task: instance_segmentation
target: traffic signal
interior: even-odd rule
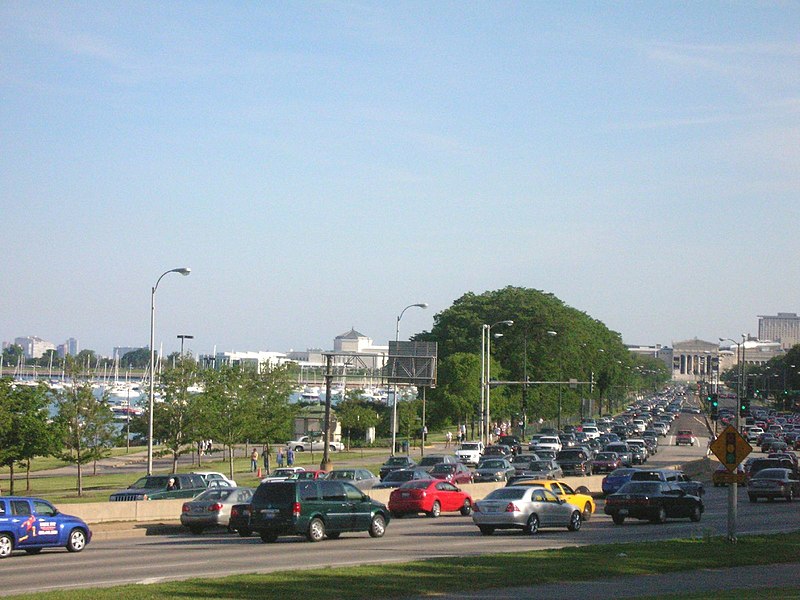
[[[740,417],[744,417],[748,416],[750,409],[750,398],[742,398],[740,401]]]
[[[711,416],[712,420],[718,420],[718,413],[719,405],[718,394],[714,393],[715,394],[711,394],[710,401]]]

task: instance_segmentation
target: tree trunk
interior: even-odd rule
[[[27,458],[26,465],[26,492],[30,492],[30,480],[31,464],[31,460]]]
[[[14,495],[14,466],[13,461],[12,463],[9,467],[9,495]]]

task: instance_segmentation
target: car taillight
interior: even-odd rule
[[[520,512],[519,508],[515,503],[511,502],[506,506],[505,512]]]
[[[222,510],[223,506],[221,503],[217,502],[209,506],[208,511],[211,512],[218,512]]]
[[[292,511],[293,517],[299,517],[301,513],[301,505],[299,502],[295,502],[292,506]]]
[[[231,517],[236,517],[240,516],[240,512],[238,508],[234,506],[231,510]]]
[[[411,495],[415,498],[425,498],[427,494],[425,490],[417,489],[413,489]]]
[[[190,508],[188,504],[184,503],[182,507],[182,512],[189,512],[190,510]]]

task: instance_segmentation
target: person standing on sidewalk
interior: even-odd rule
[[[293,451],[291,447],[287,448],[286,456],[287,460],[287,466],[289,467],[293,466],[294,460],[294,451]]]
[[[277,451],[276,457],[277,461],[277,465],[278,469],[283,467],[284,457],[282,449],[279,447]]]

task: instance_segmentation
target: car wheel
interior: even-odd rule
[[[337,451],[336,447],[334,445],[330,445],[329,448],[329,450],[334,452]]]
[[[203,526],[194,525],[193,526],[189,526],[189,529],[192,534],[198,535],[202,533],[203,531]]]
[[[277,533],[265,532],[260,534],[260,537],[263,543],[273,543],[277,541],[278,537]]]
[[[461,509],[460,510],[460,514],[463,516],[469,516],[472,512],[472,505],[470,500],[469,499],[465,499],[464,503]]]
[[[249,537],[252,535],[252,531],[249,529],[243,528],[238,530],[238,535],[241,537]]]
[[[483,526],[479,526],[479,529],[482,535],[488,536],[492,535],[494,531],[494,527],[482,525]]]
[[[701,519],[702,511],[701,511],[699,506],[695,506],[690,516],[690,520],[693,522],[699,522]]]
[[[66,547],[69,552],[79,552],[83,550],[86,545],[86,535],[84,531],[76,528],[71,531],[69,535],[68,542]]]
[[[656,516],[653,520],[654,523],[658,523],[661,524],[665,523],[667,518],[666,511],[663,507],[661,507],[658,512]]]
[[[42,548],[30,548],[25,550],[26,553],[30,555],[34,555],[39,554],[42,550]]]
[[[313,518],[309,524],[307,534],[307,539],[311,542],[318,542],[322,540],[325,536],[325,526],[323,521],[318,518]]]
[[[372,519],[369,531],[369,535],[374,538],[380,538],[385,534],[386,524],[385,520],[383,516],[377,513]]]
[[[525,527],[524,531],[530,535],[534,535],[538,533],[540,522],[538,517],[536,514],[532,514],[529,518]]]
[[[429,517],[433,518],[437,518],[440,516],[441,512],[441,506],[438,500],[437,500],[433,503],[431,511],[427,513]]]
[[[590,520],[592,514],[592,510],[590,502],[586,502],[582,513],[582,518],[585,522],[586,521]]]
[[[582,522],[582,517],[580,512],[576,510],[572,513],[568,527],[568,531],[576,531],[580,530]]]
[[[302,446],[298,446],[293,450],[296,452],[304,452],[304,447]]]
[[[617,514],[613,514],[612,516],[612,520],[615,525],[621,525],[625,522],[625,517],[621,515]]]

